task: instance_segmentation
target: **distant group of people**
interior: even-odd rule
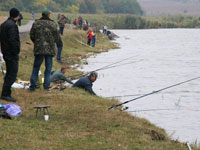
[[[103,33],[107,35],[107,37],[111,40],[115,40],[113,39],[118,38],[118,36],[109,30],[108,29],[108,28],[105,24],[103,27]]]
[[[79,15],[78,19],[74,19],[73,24],[75,26],[76,26],[81,29],[83,28],[83,30],[88,30],[90,26],[90,23],[86,20],[82,20],[84,19],[80,16]]]
[[[83,88],[84,89],[92,94],[96,95],[92,89],[92,84],[97,78],[97,73],[93,72],[87,77],[81,78],[74,84],[63,75],[66,73],[66,68],[63,68],[59,71],[52,71],[53,62],[53,58],[56,54],[56,49],[55,44],[60,45],[61,48],[63,43],[58,43],[60,37],[56,25],[54,21],[50,19],[51,11],[47,9],[42,11],[42,17],[34,22],[31,29],[30,33],[30,37],[34,45],[34,61],[32,73],[30,79],[30,86],[29,91],[35,91],[38,78],[38,74],[42,63],[45,61],[44,83],[43,84],[44,90],[49,90],[50,86],[50,82],[54,82],[58,80],[66,81],[73,85],[73,87]],[[19,31],[16,22],[18,21],[20,13],[18,9],[12,8],[10,11],[10,16],[0,27],[0,37],[1,47],[6,66],[6,73],[2,90],[1,99],[13,102],[16,102],[16,99],[11,96],[11,86],[15,81],[17,76],[19,60],[20,46],[20,42]],[[60,59],[59,55],[57,59]]]
[[[73,22],[73,25],[77,26],[81,29],[82,29],[83,21],[83,19],[80,15],[77,20],[76,18]]]

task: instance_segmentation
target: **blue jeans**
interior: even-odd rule
[[[63,48],[64,47],[58,47],[57,58],[58,61],[61,61],[61,52]]]
[[[92,38],[92,47],[95,47],[96,37],[94,35]]]
[[[52,66],[53,60],[52,61],[53,56],[47,55],[36,55],[35,58],[34,62],[33,69],[31,77],[30,82],[31,83],[30,90],[35,90],[36,86],[36,83],[38,79],[38,75],[40,68],[41,65],[44,59],[45,59],[45,66],[44,81],[43,85],[44,89],[48,89],[50,86],[50,78]]]

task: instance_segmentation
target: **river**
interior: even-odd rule
[[[133,58],[115,65],[127,64],[121,66],[99,71],[99,78],[94,84],[94,91],[99,95],[103,97],[121,96],[125,95],[144,94],[152,92],[186,80],[200,76],[200,29],[152,29],[150,30],[114,30],[115,33],[120,36],[115,42],[119,43],[120,48],[116,50],[112,50],[108,52],[99,54],[91,57],[87,59],[89,65],[83,65],[80,70],[87,71],[91,71],[121,60],[127,58],[134,56]],[[191,144],[195,142],[200,143],[200,79],[178,86],[174,87],[159,93],[131,102],[125,105],[129,107],[128,112],[135,116],[145,118],[156,125],[165,129],[169,136],[184,142],[189,141]],[[122,102],[135,98],[136,96],[123,97],[117,98]]]

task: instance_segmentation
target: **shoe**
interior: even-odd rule
[[[16,99],[12,98],[14,97],[8,96],[1,96],[1,99],[4,100],[14,102],[16,102]]]
[[[59,60],[57,60],[58,63],[63,64],[63,62]]]
[[[27,89],[31,92],[34,92],[36,90],[32,88]]]
[[[46,91],[50,91],[51,87],[51,86],[47,88],[42,88]]]

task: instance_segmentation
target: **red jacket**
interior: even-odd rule
[[[89,38],[87,39],[92,39],[92,31],[89,31],[87,37]]]
[[[77,25],[76,20],[76,18],[73,23],[75,25]]]

